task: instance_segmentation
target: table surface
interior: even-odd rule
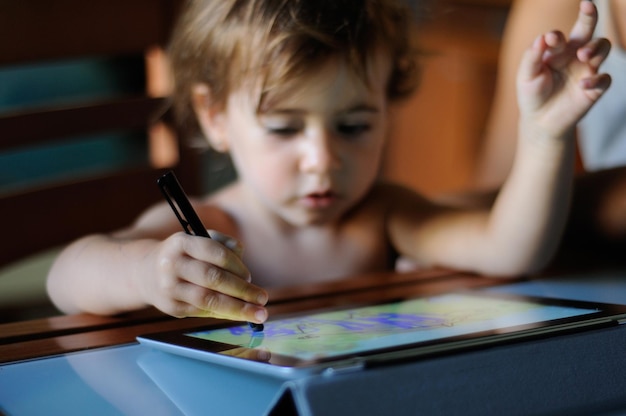
[[[283,381],[259,376],[252,377],[205,363],[152,350],[136,343],[135,337],[141,334],[164,330],[206,325],[209,320],[197,318],[173,319],[152,310],[121,317],[101,317],[86,315],[65,316],[0,325],[0,414],[183,414],[205,414],[209,410],[223,414],[258,414],[259,409],[267,409],[276,398]],[[626,272],[622,271],[570,274],[541,279],[496,280],[478,276],[436,270],[409,274],[383,273],[360,276],[340,282],[297,288],[285,288],[271,292],[270,314],[274,315],[307,309],[312,309],[421,295],[441,293],[462,288],[475,288],[487,290],[626,304]],[[233,400],[233,392],[241,391],[242,380],[245,380],[245,400]],[[199,402],[196,397],[207,397]]]

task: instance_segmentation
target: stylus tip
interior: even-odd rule
[[[251,328],[253,332],[260,332],[264,330],[264,325],[251,322],[248,322],[249,327]]]

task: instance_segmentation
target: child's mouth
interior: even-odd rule
[[[337,200],[337,196],[334,192],[330,191],[325,191],[321,192],[315,192],[308,194],[303,198],[306,206],[313,208],[325,208],[333,204]]]

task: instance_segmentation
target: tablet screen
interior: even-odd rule
[[[407,300],[392,303],[319,313],[284,319],[266,321],[264,331],[255,333],[246,325],[242,325],[184,333],[189,337],[250,349],[259,349],[305,361],[311,361],[427,342],[485,332],[498,334],[517,328],[595,313],[598,309],[570,306],[549,305],[525,300],[476,296],[461,293]]]

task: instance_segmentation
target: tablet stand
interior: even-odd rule
[[[626,409],[626,324],[621,326],[492,347],[379,368],[311,377],[285,383],[269,411],[269,415],[331,415],[460,414],[465,415],[566,414],[570,415],[607,414]]]

